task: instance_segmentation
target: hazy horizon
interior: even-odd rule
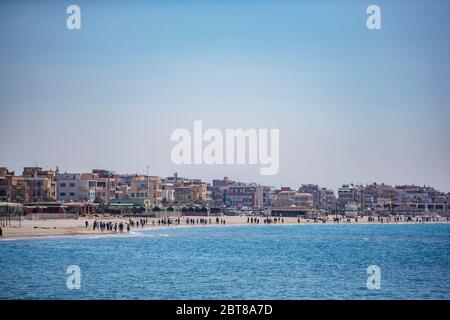
[[[282,1],[199,1],[130,1],[125,4],[113,1],[1,1],[0,7],[0,164],[21,175],[22,167],[35,165],[67,172],[80,172],[100,168],[122,173],[146,173],[146,166],[150,166],[150,174],[166,177],[176,172],[181,176],[210,180],[227,176],[234,180],[297,188],[302,184],[313,183],[334,189],[346,183],[372,183],[429,185],[445,192],[450,192],[450,104],[450,44],[448,38],[450,31],[450,3],[446,1]],[[259,165],[174,165],[170,158],[172,131],[180,127],[192,131],[195,119],[203,121],[205,128],[253,128],[280,129],[280,170],[276,176],[260,176]],[[81,7],[82,30],[67,30],[66,25],[66,7],[75,3]],[[382,30],[366,29],[366,9],[372,3],[381,7]]]

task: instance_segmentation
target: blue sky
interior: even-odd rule
[[[153,174],[165,176],[175,172],[207,179],[224,176],[239,180],[250,180],[273,185],[291,185],[296,187],[302,183],[316,183],[335,188],[344,183],[385,182],[395,184],[411,183],[432,185],[450,192],[450,130],[448,124],[450,117],[450,42],[450,3],[443,1],[248,1],[0,1],[0,164],[20,172],[23,166],[36,164],[53,169],[57,165],[64,171],[80,171],[101,167],[125,173],[145,172],[148,164]],[[170,160],[170,133],[177,128],[193,129],[193,120],[202,120],[206,128],[280,128],[280,173],[275,176],[259,176],[259,166],[174,166]],[[82,29],[70,31],[66,28],[66,7],[71,4],[80,5],[82,14]],[[369,31],[366,27],[366,9],[371,3],[381,6],[382,30]]]

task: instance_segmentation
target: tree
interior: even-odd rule
[[[95,197],[94,202],[94,203],[103,205],[104,203],[101,197],[97,194]]]

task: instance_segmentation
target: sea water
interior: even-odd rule
[[[130,235],[89,237],[74,236],[38,239],[0,240],[0,299],[450,299],[450,224],[385,224],[379,225],[312,224],[308,225],[267,225],[175,227],[139,229]],[[380,289],[370,289],[367,284],[368,277],[367,267],[377,265],[380,271]],[[67,273],[67,267],[76,265],[80,271],[80,289],[70,289],[67,279],[73,275]]]

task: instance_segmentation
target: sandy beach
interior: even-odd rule
[[[92,228],[94,221],[112,222],[113,225],[122,223],[126,226],[131,220],[127,217],[98,217],[86,218],[82,217],[78,219],[57,219],[35,220],[12,221],[10,226],[2,226],[3,236],[1,239],[12,239],[34,237],[69,236],[82,235],[103,235],[120,234],[120,232],[110,231],[105,230],[101,232],[97,227],[96,231]],[[152,218],[147,218],[147,223],[144,228],[164,227],[175,228],[182,226],[201,227],[213,226],[217,225],[215,217],[211,217],[211,225],[208,219],[206,224],[197,223],[198,218],[200,222],[201,217],[184,217],[180,219],[180,224],[172,224],[168,225],[158,224],[158,219]],[[353,218],[348,223],[346,219],[341,220],[340,224],[360,224],[393,223],[447,223],[447,218],[441,218],[434,221],[422,222],[420,217],[418,222],[414,218],[413,222],[386,220],[369,222],[367,217],[359,217],[357,223]],[[316,222],[310,219],[300,219],[293,217],[285,217],[280,220],[276,224],[323,224],[323,221]],[[249,217],[245,216],[227,216],[219,218],[225,220],[225,225],[246,225]],[[331,215],[325,223],[330,224],[335,224]],[[259,225],[264,225],[264,217],[259,217]],[[186,218],[193,219],[195,223],[186,224]],[[131,231],[136,230],[137,226],[132,226]],[[130,218],[135,222],[140,218]],[[89,226],[86,229],[86,220]],[[138,230],[142,230],[141,226],[139,226]],[[127,234],[125,226],[124,234]]]

